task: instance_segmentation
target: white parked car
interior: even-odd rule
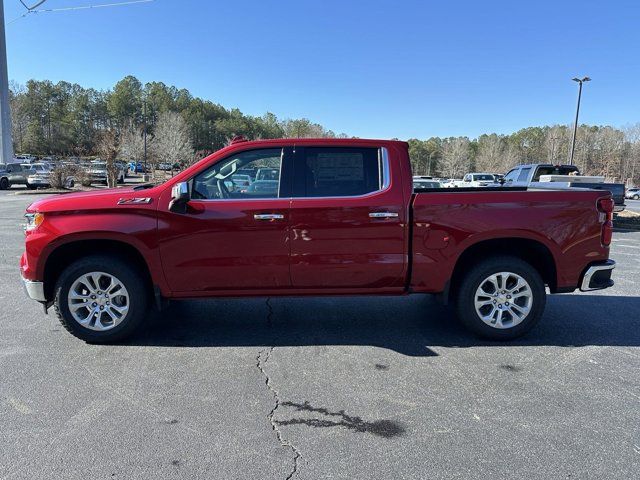
[[[625,197],[627,199],[639,200],[640,198],[640,188],[636,187],[633,187],[626,190]]]
[[[498,186],[494,175],[489,173],[469,173],[464,176],[462,181],[456,186],[461,187],[479,187]]]

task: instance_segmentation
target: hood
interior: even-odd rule
[[[124,199],[141,198],[150,199],[148,203],[136,204],[135,207],[155,208],[157,198],[161,190],[159,186],[151,188],[134,190],[134,187],[124,187],[54,195],[39,200],[30,205],[26,210],[30,212],[61,212],[80,211],[113,209],[119,207],[127,207],[127,205],[118,205],[119,199]]]

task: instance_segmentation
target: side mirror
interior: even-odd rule
[[[187,182],[179,182],[172,187],[171,196],[171,200],[169,204],[169,210],[175,213],[186,213],[187,204],[191,198],[190,196],[188,184]]]

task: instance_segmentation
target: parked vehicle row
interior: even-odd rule
[[[4,190],[9,188],[14,185],[23,185],[30,189],[45,188],[51,186],[51,173],[54,167],[51,164],[38,162],[37,163],[23,164],[18,163],[8,164],[0,164],[0,190]],[[67,186],[73,186],[73,179],[70,177],[67,181]]]

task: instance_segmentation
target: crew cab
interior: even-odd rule
[[[288,139],[284,140],[237,141],[188,168],[165,183],[62,195],[37,201],[27,208],[26,247],[19,264],[28,295],[48,308],[53,305],[61,324],[74,335],[89,342],[112,342],[128,336],[143,322],[151,305],[162,308],[166,300],[224,296],[437,294],[444,303],[454,303],[459,319],[476,334],[495,339],[511,339],[530,330],[543,315],[547,286],[551,293],[609,288],[615,263],[609,259],[613,204],[610,192],[572,189],[539,190],[523,187],[414,189],[407,142],[352,139]],[[231,188],[235,174],[251,169],[270,173],[268,181],[256,176],[255,182],[275,181],[274,188]]]

